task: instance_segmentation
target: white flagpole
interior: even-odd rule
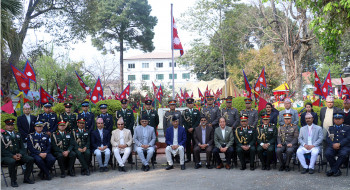
[[[173,39],[174,41],[173,36],[173,4],[171,4],[171,42],[172,58],[172,88],[173,86],[172,90],[173,94],[172,99],[175,99],[175,91],[174,76],[174,44],[172,43],[174,43]]]

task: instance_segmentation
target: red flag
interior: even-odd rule
[[[90,87],[89,87],[86,85],[78,74],[76,70],[75,72],[81,86],[86,92],[88,95],[91,91]]]
[[[121,100],[128,97],[126,95],[130,96],[130,84],[128,84],[128,85],[122,92],[119,97],[120,101]]]
[[[265,72],[264,67],[263,70],[262,70],[260,75],[257,81],[254,86],[254,91],[255,91],[254,95],[256,99],[257,98],[261,95],[260,94],[262,86],[266,87],[266,83]]]
[[[323,94],[321,89],[322,83],[321,85],[320,79],[317,73],[316,69],[315,68],[314,74],[315,74],[314,89],[314,94],[318,95],[323,96]]]
[[[2,98],[4,96],[2,88],[0,88],[1,96]]]
[[[110,86],[109,87],[113,96],[115,95]]]
[[[181,98],[180,97],[178,93],[177,92],[175,99],[178,101],[180,101]]]
[[[61,90],[57,83],[56,81],[56,83],[57,91],[58,95],[57,99],[64,100],[64,98],[61,92]]]
[[[9,114],[15,113],[14,112],[14,110],[12,100],[10,100],[10,101],[2,106],[1,105],[1,110]]]
[[[41,86],[40,88],[40,102],[43,103],[48,103],[49,101],[50,98],[52,100],[53,99],[51,95],[49,95]]]
[[[184,53],[183,48],[178,35],[177,30],[177,26],[176,26],[174,18],[173,19],[173,26],[172,24],[173,30],[172,28],[173,32],[173,40],[172,38],[173,44],[172,49],[175,50],[180,50],[180,55],[181,57]]]
[[[63,92],[62,95],[65,96],[67,95],[67,87],[68,83],[67,83]]]
[[[119,93],[116,92],[115,95],[115,100],[119,100]]]
[[[91,100],[95,105],[100,99],[101,96],[103,99],[103,90],[101,82],[99,76],[98,79],[96,83],[93,91],[91,96]]]
[[[259,97],[259,99],[258,112],[259,114],[261,110],[265,109],[267,102],[266,100],[261,97]]]
[[[322,107],[323,106],[322,101],[320,105],[320,99],[317,99],[316,101],[311,104],[314,106],[318,106]]]
[[[251,88],[249,82],[243,69],[242,68],[244,76],[245,87],[247,92],[248,92],[247,97],[250,98],[251,98],[252,92],[251,93]]]
[[[156,94],[158,90],[157,86],[153,83],[153,80],[152,82],[154,94]]]
[[[24,70],[24,74],[25,74],[27,78],[35,82],[36,84],[36,75],[29,61],[30,60],[27,60]]]
[[[342,95],[349,96],[350,96],[349,90],[346,86],[345,84],[344,86],[344,82],[342,78],[343,77],[339,77],[341,78],[341,93],[340,98],[342,98]]]
[[[328,98],[326,97],[331,93],[332,93],[332,85],[331,78],[330,69],[326,77],[323,85],[322,86],[322,91],[324,98]],[[330,88],[331,90],[329,90],[329,86]]]
[[[161,102],[163,94],[163,93],[162,89],[161,84],[156,95],[157,100],[160,102]]]
[[[208,90],[208,86],[207,84],[206,90],[204,94],[204,95],[206,98],[209,94],[210,96],[210,91]]]
[[[193,93],[192,91],[191,98],[193,98]]]
[[[12,70],[15,77],[16,82],[19,90],[22,91],[24,91],[27,95],[27,93],[30,89],[29,79],[28,79],[26,75],[25,75],[15,67],[16,66],[11,65]]]
[[[198,94],[200,95],[198,96],[202,98],[203,96],[203,95],[199,88],[198,89]]]

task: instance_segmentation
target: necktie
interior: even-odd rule
[[[103,142],[103,132],[100,133],[101,138],[101,142]]]
[[[15,137],[14,132],[11,132],[11,137],[15,138],[13,137]]]
[[[147,110],[147,111],[148,116],[150,111],[148,110]]]

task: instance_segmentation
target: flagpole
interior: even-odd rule
[[[174,47],[173,42],[174,44],[173,39],[174,41],[173,36],[173,5],[171,2],[171,42],[172,58],[172,88],[173,86],[172,91],[173,94],[172,96],[173,100],[175,96],[175,91],[174,76]]]

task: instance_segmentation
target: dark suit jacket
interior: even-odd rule
[[[27,119],[25,115],[23,114],[17,118],[17,122],[18,130],[21,136],[22,140],[22,141],[26,141],[25,140],[29,134],[34,132],[34,128],[36,120],[36,117],[32,115],[30,115],[30,126]]]
[[[320,117],[321,125],[319,126],[323,127],[323,123],[324,121],[327,108],[328,107],[322,107],[320,113]],[[343,111],[339,108],[335,107],[332,108],[334,109],[333,112],[334,113],[342,112]]]
[[[342,124],[349,125],[350,125],[350,111],[349,113],[345,113],[344,111],[344,123]]]
[[[104,122],[105,130],[106,128],[109,132],[111,134],[114,125],[113,116],[107,113],[106,114],[104,117],[101,113],[98,117],[99,118],[103,118]]]
[[[186,143],[186,140],[187,136],[186,131],[184,127],[178,126],[178,145],[180,145],[184,147],[185,147]],[[173,145],[174,131],[174,127],[172,126],[168,128],[166,132],[166,144],[169,145]]]
[[[209,146],[213,146],[214,140],[214,131],[212,127],[208,126],[206,126],[206,128],[205,143],[209,145]],[[194,133],[194,146],[198,146],[198,144],[202,144],[202,128],[203,127],[199,126],[195,128]]]
[[[100,147],[102,143],[104,145],[102,146],[106,146],[110,147],[111,134],[108,130],[104,129],[103,130],[103,142],[101,142],[101,139],[100,134],[97,128],[96,130],[94,130],[91,134],[91,141],[92,149],[93,151],[99,147]]]
[[[301,127],[305,126],[306,124],[307,126],[305,118],[307,112],[303,112],[300,117],[300,121]],[[317,125],[318,125],[318,116],[316,112],[311,112],[312,115],[314,120],[313,121],[314,124]]]

